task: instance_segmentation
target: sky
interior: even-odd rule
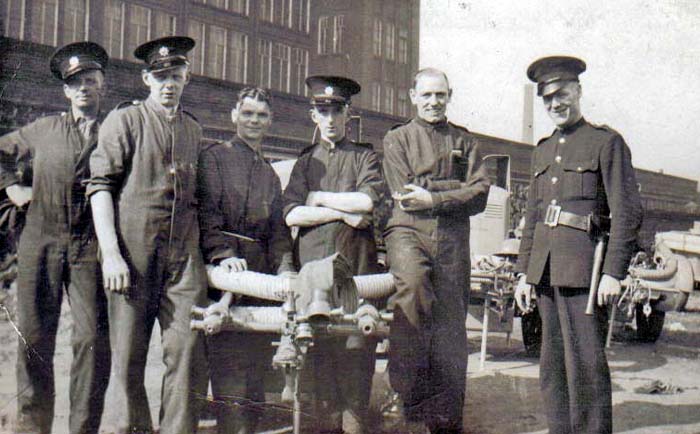
[[[444,70],[448,76],[454,93],[447,117],[473,131],[521,142],[527,66],[537,58],[552,55],[571,55],[582,58],[589,67],[580,77],[583,90],[582,111],[587,120],[597,124],[606,124],[621,133],[631,150],[635,167],[700,180],[700,0],[598,0],[576,1],[545,0],[421,0],[420,67],[432,66]],[[545,112],[540,98],[534,97],[534,140],[551,133],[554,127]]]

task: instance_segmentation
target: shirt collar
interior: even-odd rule
[[[163,116],[167,118],[171,116],[166,108],[156,102],[152,98],[148,97],[144,104],[150,109]],[[179,115],[182,111],[182,104],[178,104],[178,105],[174,113],[175,116]]]
[[[435,129],[435,130],[447,127],[448,123],[447,119],[445,118],[437,122],[431,123],[419,117],[415,117],[414,120],[417,124],[425,128],[431,129]]]
[[[333,149],[337,149],[347,142],[347,137],[343,137],[341,140],[332,144],[322,138],[321,137],[319,141],[320,147],[327,151],[329,151]]]
[[[558,130],[562,134],[570,134],[574,132],[579,128],[586,123],[585,118],[582,116],[578,121],[573,124]]]
[[[262,151],[262,145],[259,150],[254,148],[250,145],[244,140],[237,135],[235,135],[233,139],[231,141],[236,144],[241,144],[252,152],[259,156],[260,158],[264,160],[265,159],[264,155]]]

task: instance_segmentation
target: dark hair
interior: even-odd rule
[[[245,87],[239,91],[237,98],[236,106],[242,103],[244,99],[248,98],[262,102],[266,103],[271,110],[272,108],[272,97],[269,92],[265,89],[258,87]]]

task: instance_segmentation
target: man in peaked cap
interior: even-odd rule
[[[26,223],[18,248],[18,326],[20,335],[17,364],[18,408],[17,432],[50,433],[52,424],[55,392],[53,369],[54,350],[64,288],[70,304],[73,321],[69,427],[71,433],[97,433],[103,409],[104,395],[109,377],[109,347],[105,298],[101,288],[94,230],[83,181],[89,178],[88,158],[96,146],[101,102],[104,92],[104,73],[108,60],[105,50],[97,44],[90,42],[78,42],[60,48],[51,57],[50,70],[57,79],[63,82],[63,90],[71,105],[67,112],[42,118],[0,138],[0,186],[17,207],[28,207]],[[31,173],[17,174],[22,166],[31,169]]]
[[[372,226],[372,212],[382,194],[383,184],[377,155],[370,148],[352,142],[346,138],[346,126],[351,96],[361,91],[359,84],[349,78],[330,76],[312,76],[305,80],[312,94],[310,115],[320,134],[320,141],[303,150],[293,169],[285,191],[283,211],[287,225],[300,227],[295,250],[295,259],[298,266],[339,252],[349,260],[355,275],[375,273],[377,269],[377,258]],[[346,432],[371,432],[366,425],[372,378],[374,371],[376,343],[344,338],[327,338],[313,347],[309,355],[317,404],[317,432],[343,433],[343,413],[346,409]]]
[[[202,132],[197,120],[180,106],[180,98],[190,76],[186,54],[194,45],[194,41],[186,37],[168,37],[145,43],[136,49],[135,56],[146,63],[141,77],[151,93],[145,101],[122,104],[108,115],[100,132],[98,145],[90,160],[91,176],[86,191],[90,198],[102,260],[102,272],[108,299],[115,392],[125,408],[118,416],[118,433],[152,433],[153,429],[144,383],[144,373],[152,328],[156,319],[160,323],[165,369],[161,399],[160,432],[178,434],[195,432],[197,422],[195,402],[198,393],[206,393],[206,372],[202,372],[204,350],[200,337],[189,329],[190,308],[205,301],[206,277],[200,252],[195,190]]]
[[[550,432],[554,434],[603,434],[612,432],[612,399],[610,373],[604,349],[607,319],[606,304],[615,302],[620,293],[620,280],[625,277],[642,219],[642,211],[629,149],[621,135],[609,127],[593,125],[583,118],[580,107],[581,89],[578,77],[586,68],[585,62],[577,58],[558,56],[538,59],[527,70],[528,77],[536,83],[546,111],[557,127],[551,135],[540,140],[534,152],[525,221],[516,271],[521,272],[515,295],[518,305],[525,312],[529,312],[533,286],[537,295],[537,303],[542,322],[542,345],[540,359],[540,379]],[[597,240],[609,232],[597,294],[597,303],[593,315],[585,315]]]
[[[394,276],[397,290],[388,301],[394,313],[390,336],[389,371],[391,384],[403,401],[403,410],[410,432],[424,433],[427,427],[433,433],[461,433],[463,429],[463,414],[468,353],[465,324],[469,291],[470,256],[469,251],[469,218],[485,209],[489,186],[479,140],[465,128],[448,122],[446,112],[452,93],[447,76],[441,71],[431,67],[416,72],[410,97],[417,110],[417,117],[391,129],[384,138],[384,173],[393,198],[393,206],[385,234],[390,271]]]

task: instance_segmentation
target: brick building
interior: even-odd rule
[[[183,105],[198,117],[208,139],[226,139],[233,135],[229,114],[236,92],[245,84],[255,84],[272,89],[275,117],[270,135],[264,143],[264,151],[274,159],[291,158],[312,140],[313,125],[308,116],[308,98],[304,84],[306,75],[322,73],[347,75],[359,81],[364,90],[354,101],[353,112],[363,121],[352,123],[352,137],[361,132],[362,140],[372,142],[381,153],[381,139],[390,127],[405,120],[412,112],[408,95],[413,73],[418,69],[420,0],[21,0],[3,0],[0,4],[0,30],[5,37],[0,39],[0,134],[22,125],[44,114],[65,110],[68,106],[59,83],[49,73],[47,61],[55,47],[78,40],[92,40],[100,43],[109,51],[111,58],[107,76],[108,93],[105,106],[109,109],[122,101],[145,98],[147,92],[140,78],[141,65],[132,57],[134,48],[147,40],[172,34],[187,34],[198,42],[191,55],[193,78],[183,96]],[[673,228],[690,228],[692,219],[699,219],[697,182],[638,169],[638,177],[646,211],[645,233]],[[482,135],[486,153],[510,154],[516,218],[524,204],[530,165],[531,145]]]

